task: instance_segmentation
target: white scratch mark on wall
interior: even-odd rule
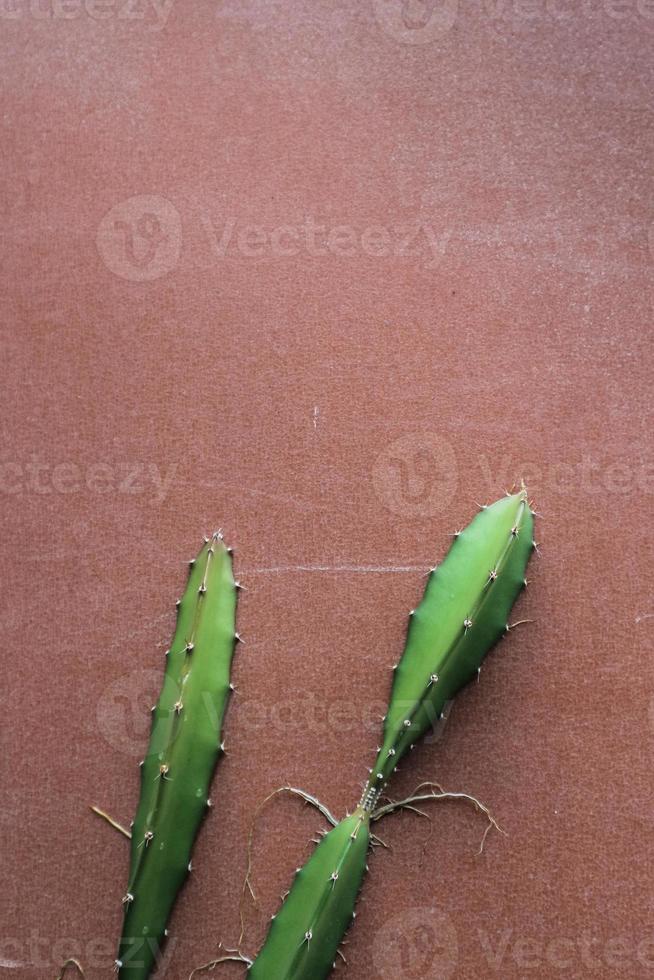
[[[280,565],[261,567],[245,568],[241,570],[242,575],[253,574],[269,574],[315,572],[338,573],[408,573],[425,572],[429,567],[429,562],[418,565],[355,565],[351,564],[339,565]]]

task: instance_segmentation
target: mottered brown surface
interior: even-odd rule
[[[3,869],[0,976],[20,980],[53,976],[64,955],[78,955],[91,979],[110,978],[127,870],[127,842],[88,811],[93,802],[127,822],[136,808],[138,769],[186,568],[204,532],[223,526],[243,585],[233,701],[226,722],[227,755],[212,787],[215,807],[198,840],[192,877],[173,916],[165,977],[180,980],[224,944],[236,944],[247,834],[253,810],[267,792],[288,781],[316,794],[339,815],[355,803],[373,752],[408,611],[420,599],[424,571],[447,550],[449,533],[523,475],[544,518],[537,527],[542,549],[515,618],[534,620],[513,632],[453,709],[442,738],[417,748],[393,785],[396,796],[431,778],[489,804],[507,835],[492,834],[478,856],[485,821],[461,803],[430,807],[431,824],[411,812],[391,817],[379,832],[392,849],[376,852],[339,973],[353,980],[458,978],[645,977],[654,973],[654,916],[651,881],[654,723],[651,384],[653,7],[643,2],[517,3],[229,0],[159,3],[5,0],[1,7],[5,376],[0,459],[4,546]],[[281,799],[264,810],[255,838],[254,884],[260,907],[248,906],[244,951],[255,953],[270,915],[323,821],[297,801]]]

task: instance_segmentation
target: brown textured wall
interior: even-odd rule
[[[86,809],[96,802],[126,822],[136,808],[137,770],[185,567],[204,532],[223,525],[245,586],[238,624],[248,644],[239,651],[226,733],[229,754],[214,783],[216,807],[197,844],[195,874],[174,916],[168,978],[178,980],[238,934],[238,905],[249,816],[266,792],[287,780],[316,793],[338,814],[355,802],[389,686],[389,672],[427,568],[447,547],[448,533],[520,476],[527,478],[541,513],[542,553],[516,615],[536,621],[515,632],[456,706],[442,740],[416,750],[394,785],[398,794],[431,777],[484,799],[506,830],[476,856],[484,822],[458,804],[431,808],[432,825],[409,813],[389,819],[382,834],[394,849],[374,855],[357,923],[347,942],[347,980],[651,976],[654,971],[651,762],[654,743],[651,384],[652,182],[651,178],[654,6],[643,0],[461,2],[209,0],[2,0],[0,15],[3,58],[2,175],[5,361],[0,466],[5,551],[2,822],[5,852],[0,972],[12,980],[53,977],[60,956],[76,951],[92,978],[110,978],[126,872],[127,843]],[[322,820],[289,799],[266,810],[256,840],[255,880],[261,909],[249,911],[245,950],[255,952],[269,916]]]

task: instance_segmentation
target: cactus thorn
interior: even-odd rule
[[[245,645],[245,642],[241,636],[238,632],[235,632],[234,637],[235,641],[244,645]]]
[[[464,631],[466,632],[471,628],[473,624],[471,619],[467,617],[464,621],[463,625],[464,627]]]

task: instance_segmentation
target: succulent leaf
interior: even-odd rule
[[[230,554],[219,533],[204,543],[196,560],[191,563],[187,587],[179,604],[175,634],[168,654],[163,685],[153,716],[149,747],[141,769],[141,792],[132,834],[130,872],[125,896],[123,930],[116,964],[120,980],[146,980],[159,957],[166,932],[166,926],[178,892],[191,870],[191,853],[196,834],[210,805],[209,790],[215,766],[222,751],[221,728],[230,693],[230,673],[235,641],[236,590]]]
[[[391,697],[385,721],[383,742],[364,795],[367,808],[374,807],[380,791],[403,756],[440,718],[445,707],[468,682],[475,678],[487,653],[508,630],[507,617],[524,584],[526,567],[533,548],[533,516],[524,490],[482,509],[466,529],[457,534],[445,560],[431,572],[421,603],[410,616],[404,652],[395,670]]]
[[[341,941],[354,916],[354,906],[365,871],[370,838],[368,814],[359,809],[353,814],[345,818],[323,838],[304,867],[298,870],[291,889],[280,910],[271,923],[265,944],[248,974],[249,980],[323,980],[331,971]]]

